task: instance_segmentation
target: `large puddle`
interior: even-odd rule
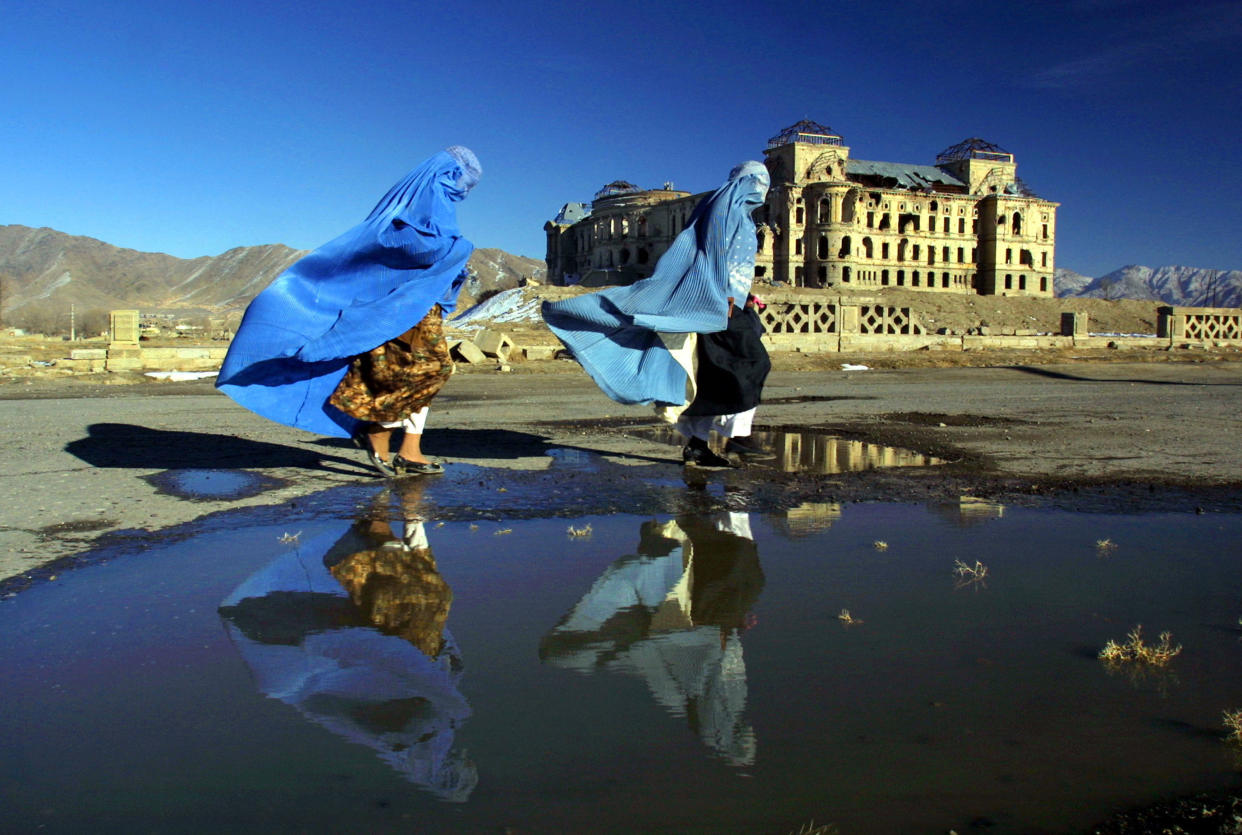
[[[1238,749],[1223,741],[1222,711],[1242,708],[1237,551],[1239,516],[1109,516],[1008,509],[968,499],[949,505],[806,505],[784,512],[439,522],[434,516],[434,486],[393,495],[380,491],[351,518],[278,525],[242,510],[180,541],[84,568],[27,589],[0,605],[0,804],[8,831],[607,832],[791,832],[813,821],[845,832],[1078,832],[1117,809],[1178,793],[1238,785]],[[1185,649],[1165,668],[1106,666],[1096,655],[1140,624],[1151,643],[1165,630]]]

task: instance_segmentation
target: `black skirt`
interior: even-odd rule
[[[763,326],[758,316],[751,308],[734,308],[726,330],[717,333],[699,334],[697,344],[697,393],[695,399],[683,414],[690,416],[726,415],[747,411],[759,404],[764,383],[771,367],[767,351],[761,341]]]

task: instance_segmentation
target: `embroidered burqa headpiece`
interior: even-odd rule
[[[221,368],[216,386],[242,405],[271,420],[321,434],[348,437],[358,422],[327,403],[354,356],[367,352],[416,325],[437,302],[447,315],[453,312],[472,245],[459,233],[455,206],[479,180],[482,170],[475,155],[463,146],[452,146],[421,163],[388,191],[363,222],[301,259],[278,277],[251,302]]]
[[[770,179],[766,168],[760,162],[747,161],[732,169],[728,181],[698,203],[685,228],[659,260],[651,276],[636,283],[560,301],[543,303],[542,313],[546,322],[610,399],[623,403],[681,404],[685,398],[687,373],[669,352],[657,333],[712,333],[727,329],[731,276],[753,275],[757,238],[751,213],[765,201]]]

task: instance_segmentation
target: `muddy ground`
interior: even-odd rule
[[[754,510],[781,510],[807,502],[894,501],[957,501],[965,495],[1011,505],[1063,507],[1087,511],[1242,511],[1242,450],[1236,440],[1242,406],[1242,364],[1235,355],[1183,352],[1154,363],[1148,355],[1035,364],[1042,356],[990,367],[911,367],[842,371],[842,361],[864,366],[869,358],[836,356],[809,370],[799,355],[777,355],[756,428],[829,434],[933,454],[950,462],[942,466],[817,475],[784,473],[763,466],[710,474]],[[360,451],[345,441],[313,436],[262,420],[215,391],[210,382],[160,383],[137,375],[12,378],[1,384],[0,582],[87,548],[104,536],[149,534],[222,510],[259,505],[281,506],[326,488],[373,478]],[[651,483],[684,483],[678,448],[643,436],[643,429],[660,425],[647,408],[620,406],[605,398],[571,361],[518,364],[510,374],[478,368],[456,375],[435,403],[423,447],[452,467],[458,463],[489,490],[513,487],[507,505],[520,515],[574,515],[632,508],[635,495],[651,495]],[[213,468],[254,475],[254,495],[187,498],[168,489],[170,474]],[[550,468],[557,447],[598,462],[589,472]],[[583,482],[566,490],[566,478]]]

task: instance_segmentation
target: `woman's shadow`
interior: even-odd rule
[[[162,470],[201,469],[303,468],[356,476],[368,472],[363,460],[335,455],[318,445],[309,449],[212,433],[163,430],[137,425],[114,423],[98,423],[88,426],[88,436],[67,443],[64,450],[96,468],[126,468]]]
[[[230,435],[156,429],[139,425],[112,423],[98,423],[88,426],[88,436],[66,444],[65,450],[93,467],[148,469],[156,470],[298,468],[356,476],[371,473],[361,453],[356,451],[348,440],[325,438],[313,440],[305,447],[254,441]],[[599,454],[596,450],[564,444],[552,444],[546,437],[514,430],[443,428],[427,435],[427,446],[431,455],[465,462],[482,458],[507,459],[545,456],[554,448]],[[634,454],[610,453],[621,457],[663,463],[663,459]],[[337,449],[358,453],[348,457],[336,454]]]

